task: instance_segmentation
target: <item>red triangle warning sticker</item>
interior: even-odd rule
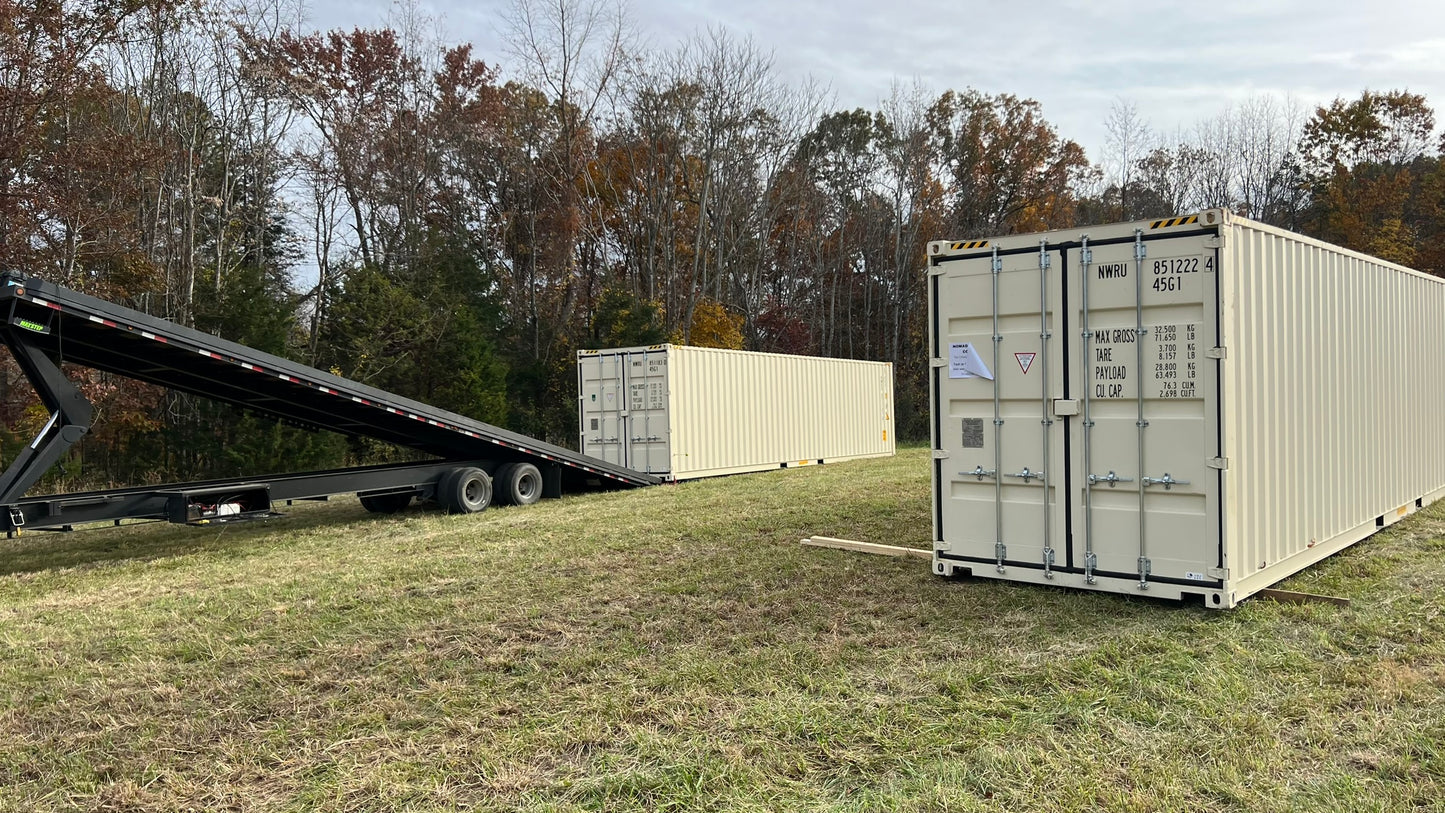
[[[1037,354],[1030,352],[1028,353],[1016,353],[1014,354],[1021,369],[1024,374],[1028,373]]]

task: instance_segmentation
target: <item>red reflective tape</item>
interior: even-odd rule
[[[105,326],[114,328],[119,326],[114,321],[106,320],[102,319],[101,321]]]

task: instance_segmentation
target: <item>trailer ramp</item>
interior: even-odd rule
[[[45,428],[0,477],[0,506],[13,505],[88,428],[90,405],[60,373],[57,363],[72,363],[234,405],[311,428],[378,440],[448,461],[492,461],[499,464],[532,463],[545,473],[549,492],[595,485],[623,488],[658,484],[657,478],[266,353],[35,278],[0,272],[0,335],[38,391],[52,417]]]

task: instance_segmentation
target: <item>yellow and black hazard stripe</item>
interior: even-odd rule
[[[990,242],[986,240],[978,240],[980,241],[954,242],[950,244],[950,250],[966,250],[982,248],[987,248]]]
[[[1198,215],[1185,216],[1166,219],[1156,220],[1152,222],[1150,228],[1153,229],[1167,228],[1177,226],[1193,224],[1198,222]]]

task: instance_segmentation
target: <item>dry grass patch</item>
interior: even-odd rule
[[[25,538],[5,543],[0,612],[0,810],[1080,810],[1429,810],[1445,792],[1445,622],[1439,613],[1445,590],[1445,512],[1430,509],[1284,585],[1356,598],[1352,609],[1250,602],[1232,613],[993,582],[949,582],[931,576],[922,562],[799,547],[800,537],[818,534],[921,547],[929,546],[927,450],[910,449],[891,459],[734,477],[452,517],[423,510],[385,519],[366,515],[353,500],[296,506],[285,520],[213,530],[154,525]]]

